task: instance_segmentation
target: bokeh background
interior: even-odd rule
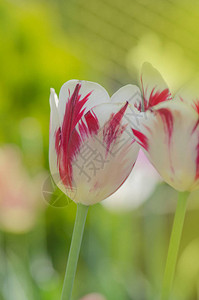
[[[49,102],[49,88],[53,87],[58,91],[63,83],[72,78],[96,81],[103,85],[111,94],[123,85],[130,83],[139,84],[140,67],[144,61],[149,61],[160,71],[168,83],[173,93],[185,82],[197,74],[199,70],[199,2],[195,0],[69,0],[0,0],[0,153],[0,300],[51,300],[60,299],[62,285],[72,233],[76,208],[74,203],[65,204],[62,194],[56,189],[52,195],[53,189],[49,178],[48,155]],[[155,172],[141,154],[138,165],[126,185],[102,205],[98,204],[90,208],[74,288],[73,299],[77,300],[87,293],[98,292],[104,295],[107,300],[158,300],[162,281],[169,239],[176,203],[177,193],[159,179]],[[190,197],[180,249],[172,299],[179,300],[199,300],[199,193],[195,192]],[[53,199],[60,198],[56,203]]]

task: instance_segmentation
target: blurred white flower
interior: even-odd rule
[[[161,180],[160,176],[155,169],[151,164],[143,152],[140,149],[138,156],[135,166],[133,170],[129,176],[124,184],[112,195],[102,202],[103,205],[109,209],[114,210],[126,210],[133,209],[137,207],[150,197],[154,190],[156,186]]]

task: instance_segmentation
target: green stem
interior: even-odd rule
[[[167,258],[165,271],[162,290],[162,295],[161,299],[164,300],[168,300],[170,297],[171,290],[174,277],[175,270],[178,252],[181,238],[184,220],[185,216],[187,200],[189,193],[190,192],[179,192],[178,201],[174,220],[173,227],[170,240],[169,248]]]
[[[82,240],[84,229],[87,214],[88,210],[88,206],[83,205],[81,204],[77,204],[77,211],[75,223],[73,233],[70,249],[69,254],[66,270],[63,287],[61,300],[69,300],[71,299],[73,284],[74,282],[78,259]]]

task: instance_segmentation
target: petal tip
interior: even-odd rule
[[[55,104],[57,108],[58,106],[58,98],[54,88],[50,88],[50,105],[53,105],[53,101]]]
[[[146,61],[146,62],[143,63],[141,69],[141,75],[143,72],[147,73],[145,72],[150,72],[156,70],[154,71],[158,72],[156,68],[154,68],[152,64]]]

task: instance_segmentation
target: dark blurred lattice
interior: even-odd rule
[[[156,33],[162,41],[167,40],[173,42],[182,48],[186,57],[195,63],[199,62],[199,1],[155,0],[67,0],[59,0],[57,3],[62,19],[61,21],[64,29],[76,45],[76,51],[86,59],[89,64],[95,71],[100,73],[116,85],[128,82],[129,76],[126,67],[126,56],[129,50],[136,45],[142,36],[151,32]]]

